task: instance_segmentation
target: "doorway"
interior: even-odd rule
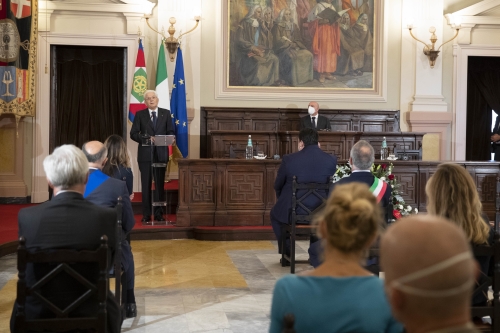
[[[127,94],[126,90],[127,80],[127,47],[84,46],[66,45],[51,45],[50,50],[50,65],[51,73],[50,86],[50,124],[49,145],[50,153],[58,146],[65,144],[73,144],[80,148],[84,142],[96,140],[103,142],[110,134],[117,134],[126,139],[127,131],[126,115],[127,109]]]
[[[486,56],[468,56],[467,82],[466,145],[466,160],[471,161],[482,161],[491,159],[492,147],[490,136],[497,112],[500,111],[500,97],[498,93],[500,90],[500,57]]]

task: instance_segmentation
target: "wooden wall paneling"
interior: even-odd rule
[[[401,192],[406,204],[411,206],[415,208],[419,206],[418,185],[419,175],[419,171],[418,166],[412,163],[405,163],[404,162],[396,164],[393,173],[398,180],[400,185],[399,189]],[[386,164],[389,161],[378,161],[378,163]]]
[[[223,194],[225,203],[225,208],[228,213],[228,225],[244,225],[249,226],[253,225],[260,226],[264,224],[264,211],[266,207],[266,189],[265,185],[266,175],[265,163],[263,161],[256,160],[252,161],[246,161],[237,165],[228,165],[225,182],[227,187]]]
[[[214,218],[211,225],[218,226],[227,226],[229,221],[227,209],[227,202],[225,193],[228,191],[227,175],[227,171],[228,163],[216,163],[216,180],[215,193],[216,199],[215,201],[216,205],[214,214]]]
[[[434,174],[438,164],[438,162],[434,162],[418,161],[419,176],[418,191],[418,196],[419,200],[418,207],[419,211],[423,212],[427,212],[427,199],[425,191],[425,187],[430,177]]]
[[[179,206],[179,210],[185,214],[187,212],[190,216],[190,226],[197,225],[214,226],[214,216],[216,209],[217,192],[218,192],[216,165],[207,160],[200,163],[193,163],[188,167],[189,171],[179,180],[188,186],[183,192],[185,199],[184,206]],[[186,226],[181,218],[181,226]],[[181,170],[180,165],[178,170]]]
[[[281,163],[268,163],[265,165],[266,179],[265,185],[266,187],[266,203],[264,211],[263,222],[264,225],[271,225],[270,216],[270,212],[276,202],[276,195],[274,187],[274,184],[280,164]]]
[[[491,221],[495,221],[496,184],[496,179],[499,175],[499,167],[489,162],[475,162],[477,163],[472,165],[470,164],[464,165],[471,175],[476,185],[481,202],[483,206],[483,210],[488,216]]]
[[[307,115],[307,109],[277,108],[233,108],[211,107],[201,107],[200,148],[200,157],[203,158],[209,157],[210,141],[208,134],[210,130],[235,130],[258,131],[298,131],[300,127],[300,118]],[[363,127],[374,130],[393,131],[397,130],[395,116],[400,114],[398,110],[335,110],[321,109],[320,114],[328,118],[330,122],[330,126],[333,131],[363,131]]]
[[[273,185],[281,161],[268,159],[261,161],[256,160],[218,159],[202,159],[198,160],[179,160],[179,193],[178,226],[215,225],[270,225],[269,213],[276,201]],[[422,212],[426,212],[425,184],[434,173],[440,162],[428,161],[394,161],[394,173],[401,185],[401,190],[406,203]],[[500,162],[461,162],[471,174],[477,185],[483,205],[483,209],[491,219],[495,213],[494,209],[496,178],[499,171]],[[347,160],[341,159],[337,162],[344,165]],[[386,163],[389,161],[382,161],[376,160],[376,164]]]

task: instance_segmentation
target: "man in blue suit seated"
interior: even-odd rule
[[[328,183],[331,176],[335,173],[336,169],[337,158],[322,151],[318,143],[318,132],[311,128],[305,128],[300,131],[299,135],[298,152],[287,155],[283,157],[275,182],[274,187],[277,197],[277,201],[270,213],[272,227],[278,241],[279,247],[279,252],[282,253],[281,244],[281,224],[290,224],[292,200],[292,184],[293,176],[297,176],[297,183]],[[311,237],[311,242],[309,250],[310,262],[314,267],[318,266],[320,262],[319,254],[320,250],[320,243],[316,237]],[[317,207],[322,202],[312,196],[304,204],[313,209]],[[288,255],[290,249],[288,243],[285,250]]]
[[[392,192],[392,188],[384,181],[374,176],[370,170],[375,160],[373,147],[366,140],[359,140],[351,149],[349,163],[351,166],[352,171],[351,175],[342,179],[335,183],[335,187],[338,184],[345,184],[353,182],[359,182],[367,184],[370,188],[370,191],[377,197],[377,201],[382,207],[385,213],[385,210],[389,204]],[[366,268],[375,274],[379,275],[378,257],[368,257],[366,264]],[[378,248],[378,239],[373,246],[374,248]],[[385,229],[386,223],[380,227]]]
[[[351,175],[342,179],[334,184],[345,184],[353,182],[359,182],[367,184],[374,195],[377,196],[377,200],[383,208],[388,206],[392,191],[391,187],[385,182],[375,177],[370,170],[375,160],[373,147],[366,140],[359,140],[351,149],[349,163],[351,165],[352,171]]]
[[[105,164],[107,159],[107,150],[103,143],[96,141],[91,141],[84,144],[82,149],[89,163],[89,179],[85,190],[84,197],[91,202],[100,206],[115,207],[118,202],[118,197],[122,197],[123,202],[122,213],[122,265],[125,272],[125,276],[127,289],[122,291],[122,298],[127,301],[126,308],[126,318],[136,317],[137,313],[134,290],[135,276],[135,267],[130,245],[126,239],[127,234],[131,231],[135,223],[129,194],[127,189],[126,182],[105,175],[101,170]]]

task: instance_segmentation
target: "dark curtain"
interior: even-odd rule
[[[63,144],[73,144],[79,147],[88,140],[98,140],[102,142],[111,134],[123,135],[124,113],[124,82],[125,54],[123,48],[113,47],[96,47],[58,46],[56,54],[56,78],[55,91],[56,104],[54,110],[52,129],[54,133],[54,148]]]
[[[491,111],[494,110],[497,114],[500,113],[500,57],[469,57],[468,62],[467,112],[466,151],[466,160],[491,160],[491,154],[490,137],[491,129]]]

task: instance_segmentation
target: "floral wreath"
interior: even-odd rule
[[[406,204],[403,197],[400,189],[401,185],[392,172],[394,168],[393,164],[391,162],[389,165],[385,164],[373,165],[370,169],[371,173],[376,177],[388,183],[392,189],[392,195],[393,213],[394,221],[402,217],[418,213],[418,209]],[[352,172],[351,168],[349,164],[337,165],[336,173],[333,176],[333,182],[336,182],[343,178],[348,177]]]

